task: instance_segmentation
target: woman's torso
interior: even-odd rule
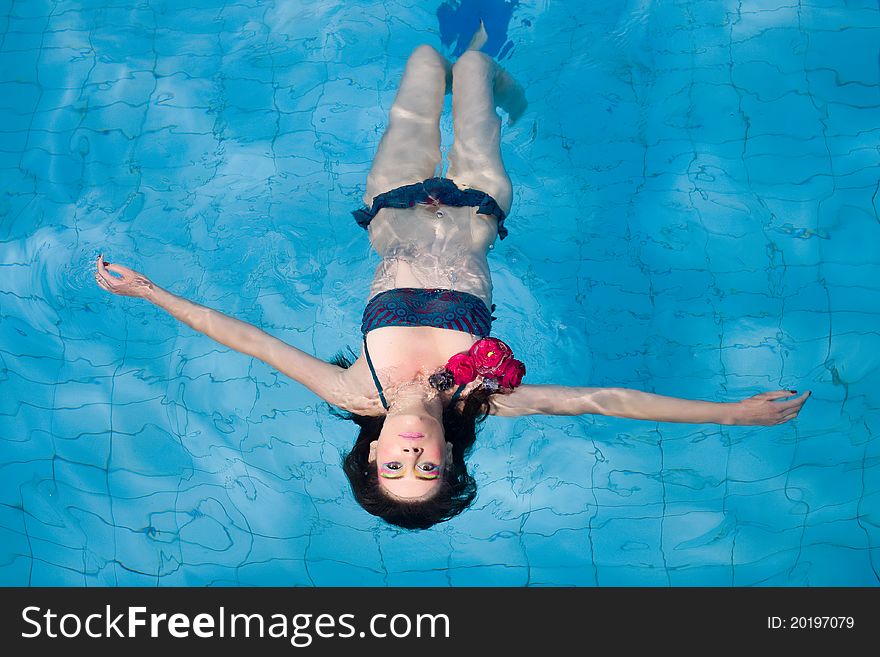
[[[407,287],[449,289],[472,294],[482,300],[489,309],[492,305],[492,285],[486,253],[498,234],[495,216],[476,214],[476,207],[418,206],[402,209],[386,208],[381,210],[368,226],[372,246],[382,258],[370,289],[369,298],[387,290]],[[411,380],[420,375],[424,377],[442,367],[453,354],[466,351],[479,339],[479,335],[451,329],[422,326],[384,326],[367,332],[367,345],[372,363],[387,397],[397,384]],[[366,415],[379,415],[385,413],[362,349],[359,357],[346,373],[351,397],[348,410]],[[460,392],[460,404],[480,382],[479,377]],[[454,389],[441,392],[445,406],[450,402]]]
[[[482,299],[489,308],[492,304],[492,284],[487,255],[497,236],[497,221],[494,216],[478,214],[473,206],[454,207],[442,205],[417,205],[407,209],[387,208],[381,209],[368,228],[371,244],[382,260],[375,272],[369,294],[370,298],[385,290],[404,287],[451,289],[470,293]]]

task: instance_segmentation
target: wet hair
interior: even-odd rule
[[[462,411],[450,406],[443,409],[442,421],[446,441],[452,444],[452,463],[447,465],[434,492],[428,498],[411,501],[394,498],[380,486],[376,464],[369,462],[370,443],[377,439],[383,428],[386,416],[363,416],[329,407],[332,415],[355,422],[360,429],[353,448],[343,458],[342,464],[356,501],[368,512],[393,525],[408,529],[427,529],[438,523],[451,519],[469,507],[475,499],[477,490],[475,480],[467,471],[466,459],[476,440],[477,427],[488,417],[490,391],[478,387],[467,396]],[[348,368],[354,362],[341,351],[330,361],[341,367]],[[356,356],[349,346],[349,350],[356,360]]]

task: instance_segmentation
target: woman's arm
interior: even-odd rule
[[[344,377],[345,369],[312,356],[270,335],[257,327],[176,295],[158,286],[145,276],[129,268],[116,264],[106,264],[99,256],[96,280],[102,288],[116,294],[145,298],[195,330],[235,350],[259,359],[308,388],[324,400],[336,405],[344,396]],[[119,278],[112,276],[107,270],[120,274]]]
[[[671,397],[624,388],[599,388],[553,385],[521,385],[508,394],[497,394],[490,397],[490,413],[502,416],[513,416],[539,414],[554,415],[579,415],[588,413],[627,418],[667,422],[694,423],[710,423],[732,425],[768,425],[782,423],[796,417],[810,393],[809,391],[797,398],[782,402],[773,401],[785,397],[790,397],[794,391],[782,390],[762,393],[738,402],[710,402]]]

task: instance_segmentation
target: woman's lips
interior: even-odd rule
[[[411,439],[415,439],[424,437],[424,434],[417,432],[403,432],[398,435],[402,437]]]

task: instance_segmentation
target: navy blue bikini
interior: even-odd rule
[[[366,336],[369,331],[386,326],[425,326],[452,329],[484,337],[490,334],[492,320],[496,319],[480,298],[466,292],[436,288],[396,288],[381,292],[370,299],[364,310],[361,329],[363,336],[364,352],[383,407],[388,410],[388,404],[368,352]],[[451,401],[454,405],[466,384],[461,384],[454,393]],[[496,309],[494,303],[490,310]]]
[[[506,215],[501,209],[495,199],[486,193],[475,189],[459,189],[453,181],[447,178],[435,177],[416,183],[399,187],[374,197],[371,207],[353,211],[352,213],[357,223],[365,230],[381,208],[410,208],[418,204],[436,203],[453,207],[478,206],[477,214],[494,215],[497,219],[498,238],[504,239],[509,232],[504,226]]]

